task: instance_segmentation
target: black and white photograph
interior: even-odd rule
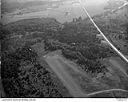
[[[110,98],[118,100],[119,99],[128,102],[128,0],[0,0],[0,13],[1,17],[0,22],[0,93],[2,99],[11,98],[34,98],[47,99],[51,98],[62,99],[66,99],[70,98],[75,100],[76,98],[83,99],[104,99],[102,98],[110,99]]]

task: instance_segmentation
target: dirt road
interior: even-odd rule
[[[82,91],[80,87],[81,86],[77,86],[79,85],[74,81],[73,77],[69,74],[63,65],[60,65],[62,64],[58,61],[60,60],[57,55],[53,55],[55,56],[49,56],[45,57],[46,62],[49,64],[49,65],[59,78],[69,91],[72,96],[75,97],[86,97],[88,96],[84,93]],[[63,64],[65,64],[64,62]]]

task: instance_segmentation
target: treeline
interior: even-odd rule
[[[36,32],[34,31],[43,32],[49,30],[51,30],[53,28],[59,29],[59,28],[61,24],[59,22],[58,23],[56,19],[52,18],[32,18],[30,19],[26,19],[11,23],[4,26],[4,28],[5,28],[11,32],[11,33],[24,34],[27,32]]]
[[[92,73],[99,72],[103,71],[105,68],[106,67],[102,65],[100,61],[100,59],[101,59],[112,56],[113,55],[114,55],[112,51],[108,48],[96,45],[91,45],[87,47],[86,45],[86,48],[83,44],[82,47],[80,45],[74,46],[65,44],[58,41],[54,41],[53,39],[49,40],[51,39],[47,40],[44,41],[45,46],[45,50],[48,51],[50,51],[61,50],[64,57],[66,57],[66,58],[71,60],[76,61],[76,63],[82,67],[85,71],[92,72]]]

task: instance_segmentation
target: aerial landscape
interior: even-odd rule
[[[1,36],[0,41],[1,45],[0,46],[1,51],[0,53],[1,75],[0,90],[2,98],[84,98],[128,98],[128,0],[1,0],[1,11],[0,32]]]

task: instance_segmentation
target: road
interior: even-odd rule
[[[74,97],[87,97],[87,94],[82,92],[82,91],[79,85],[75,82],[73,78],[67,71],[64,66],[65,65],[60,65],[62,64],[58,61],[60,60],[57,55],[53,55],[55,56],[49,56],[45,57],[46,62],[47,62],[52,69],[56,74],[58,77],[66,87],[69,91],[70,94]],[[65,64],[64,62],[63,64]]]

